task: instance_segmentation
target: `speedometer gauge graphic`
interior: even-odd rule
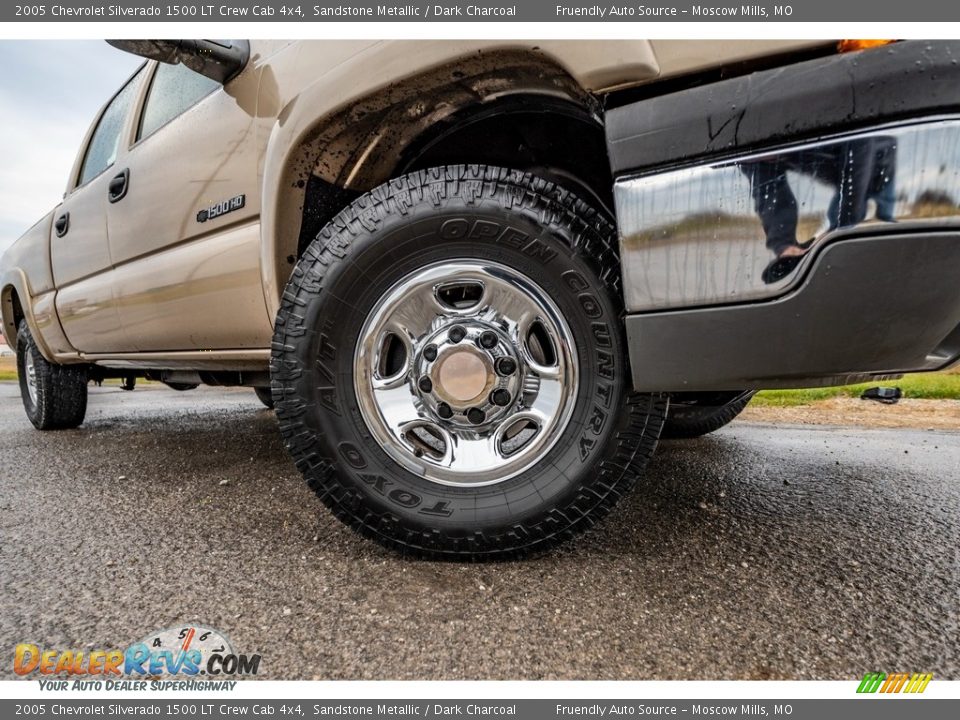
[[[199,669],[199,674],[206,674],[204,669],[210,657],[215,654],[225,657],[235,654],[229,639],[220,630],[199,624],[187,624],[180,626],[172,627],[150,633],[139,641],[136,645],[144,646],[152,657],[165,656],[164,666],[167,673],[176,674],[181,666],[177,659],[191,658],[189,665]]]

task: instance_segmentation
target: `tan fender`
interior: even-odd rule
[[[659,70],[649,43],[643,40],[606,42],[489,40],[485,41],[296,43],[271,56],[261,87],[261,106],[275,102],[277,120],[268,131],[263,162],[262,271],[268,312],[275,315],[290,266],[284,259],[296,250],[306,180],[312,173],[342,187],[364,191],[389,178],[390,160],[421,131],[440,118],[466,107],[510,94],[540,93],[586,102],[587,93],[655,78]],[[342,62],[330,63],[332,53],[342,53]],[[316,69],[333,66],[326,74]],[[397,69],[409,66],[409,73]]]

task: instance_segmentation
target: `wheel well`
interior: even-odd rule
[[[612,212],[612,179],[606,152],[604,129],[599,117],[579,105],[553,98],[527,98],[522,96],[507,99],[484,108],[449,118],[426,133],[402,157],[397,169],[399,174],[435,166],[454,164],[484,164],[520,170],[541,176],[569,189],[593,204]]]
[[[11,347],[15,347],[17,329],[20,323],[25,317],[21,302],[18,296],[16,289],[11,285],[4,288],[2,295],[2,309],[3,331],[8,343]]]
[[[586,201],[613,214],[612,179],[606,152],[604,129],[599,117],[580,105],[562,99],[539,96],[515,96],[480,107],[471,107],[430,127],[417,137],[397,159],[388,178],[431,167],[460,164],[483,164],[529,172],[554,182],[577,194]],[[328,221],[359,195],[360,191],[332,184],[315,174],[307,180],[298,244],[298,258]]]
[[[576,162],[563,156],[581,143],[580,129],[601,162],[587,162],[589,179],[576,188],[595,199],[611,192],[597,176],[600,163],[608,175],[598,99],[583,90],[567,72],[540,54],[518,51],[475,54],[390,86],[388,90],[358,101],[318,123],[285,159],[276,210],[273,247],[277,261],[291,264],[327,222],[358,195],[406,171],[442,163],[485,163],[550,174],[552,179],[574,185]],[[519,167],[516,153],[519,131],[525,167]],[[482,143],[465,142],[479,135],[489,139]],[[574,154],[580,160],[590,160],[583,151]],[[545,126],[537,129],[537,119]]]

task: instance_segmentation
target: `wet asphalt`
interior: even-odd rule
[[[0,677],[12,677],[12,646],[25,640],[63,649],[124,647],[155,629],[197,621],[224,631],[239,652],[263,654],[260,678],[293,679],[853,679],[870,670],[933,672],[937,678],[960,679],[960,434],[927,431],[757,425],[738,422],[706,439],[662,442],[641,486],[597,530],[558,550],[527,561],[477,565],[425,562],[401,558],[342,528],[306,487],[282,447],[272,415],[249,390],[93,389],[85,426],[75,431],[36,433],[23,415],[16,384],[0,382],[0,654]]]

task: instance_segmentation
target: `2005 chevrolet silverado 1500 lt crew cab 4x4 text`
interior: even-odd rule
[[[683,42],[649,41],[267,42],[183,40],[110,42],[148,60],[104,107],[78,153],[63,202],[6,251],[0,269],[3,330],[17,350],[24,409],[39,429],[74,428],[83,422],[90,379],[145,376],[183,390],[205,383],[251,386],[276,411],[283,440],[312,488],[342,521],[385,545],[426,556],[473,559],[511,556],[552,545],[594,524],[634,485],[661,434],[690,437],[714,430],[736,416],[757,389],[818,386],[947,367],[960,356],[960,42]]]

